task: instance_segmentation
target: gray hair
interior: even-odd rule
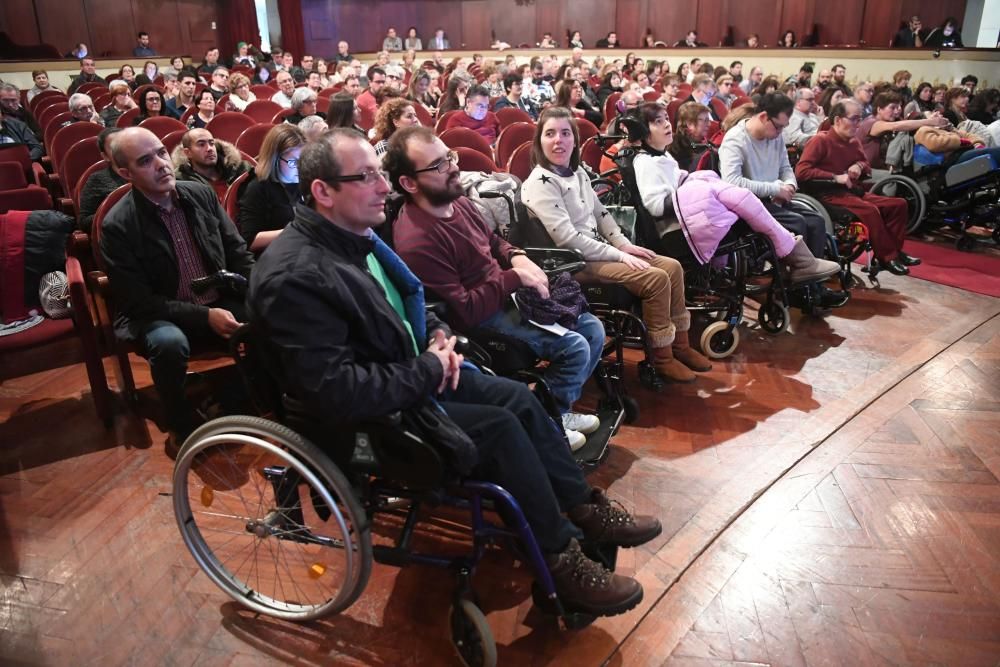
[[[318,115],[311,115],[301,120],[298,124],[299,129],[308,136],[311,131],[313,131],[314,127],[321,124],[325,125],[326,121]]]
[[[318,98],[317,92],[307,87],[300,87],[295,89],[291,97],[291,106],[296,111],[300,110],[303,105],[309,102],[316,102]]]
[[[796,89],[793,100],[796,102],[801,101],[803,93],[807,91],[811,91],[811,89],[807,87],[800,87]]]
[[[82,93],[74,93],[69,99],[68,106],[71,111],[74,111],[84,104],[88,104],[93,105],[93,100],[89,95]]]
[[[20,94],[20,89],[16,85],[7,82],[3,82],[0,86],[0,92],[12,92]]]
[[[178,74],[171,72],[167,72],[163,74],[163,78],[164,82],[173,81],[178,81]]]

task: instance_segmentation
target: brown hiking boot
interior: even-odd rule
[[[643,599],[643,589],[635,579],[615,574],[600,564],[589,559],[582,551],[577,540],[573,539],[563,552],[546,556],[546,563],[552,575],[556,591],[566,612],[582,612],[598,616],[610,616],[623,613],[633,608]]]
[[[674,358],[693,371],[702,372],[706,372],[712,369],[712,364],[705,356],[690,346],[688,332],[677,332],[672,347]]]
[[[671,346],[659,348],[654,349],[654,365],[656,372],[668,380],[673,382],[682,383],[689,383],[694,381],[697,376],[686,365],[675,359]]]
[[[622,547],[634,547],[646,543],[661,534],[663,528],[657,518],[649,516],[633,516],[622,507],[620,503],[610,500],[602,490],[593,488],[591,501],[573,508],[567,513],[568,518],[583,531],[585,540]]]

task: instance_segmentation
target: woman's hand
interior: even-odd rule
[[[656,256],[655,252],[647,248],[629,243],[619,248],[621,252],[646,260],[650,260]]]
[[[621,262],[633,270],[643,271],[649,268],[650,264],[645,260],[630,254],[624,253],[623,251]]]

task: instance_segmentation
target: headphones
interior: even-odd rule
[[[618,132],[624,134],[629,142],[644,142],[649,136],[649,130],[648,126],[642,118],[640,118],[636,112],[631,111],[627,113],[622,112],[615,121]]]

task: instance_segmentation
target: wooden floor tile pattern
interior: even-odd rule
[[[647,596],[639,609],[575,633],[561,632],[529,605],[530,578],[507,553],[489,553],[475,584],[499,644],[501,664],[704,664],[708,661],[819,664],[835,657],[851,664],[881,661],[975,663],[996,646],[997,548],[1000,544],[1000,491],[990,486],[1000,468],[996,422],[998,341],[976,327],[1000,312],[999,301],[924,282],[889,276],[881,290],[858,290],[851,305],[825,320],[793,319],[793,334],[771,337],[748,327],[738,353],[693,384],[654,395],[629,382],[644,411],[639,423],[621,430],[610,458],[592,479],[630,507],[662,517],[665,534],[643,548],[621,552],[620,569],[642,580]],[[173,520],[169,495],[171,463],[162,453],[163,436],[149,422],[121,417],[108,433],[95,420],[78,366],[0,384],[0,602],[0,664],[267,664],[434,665],[453,662],[444,621],[452,587],[449,574],[422,568],[376,568],[366,593],[345,615],[298,626],[255,616],[229,602],[197,568],[184,548]],[[918,651],[908,639],[916,627],[941,635]],[[912,376],[924,379],[922,389],[897,398]],[[149,386],[144,363],[134,364],[140,386]]]

